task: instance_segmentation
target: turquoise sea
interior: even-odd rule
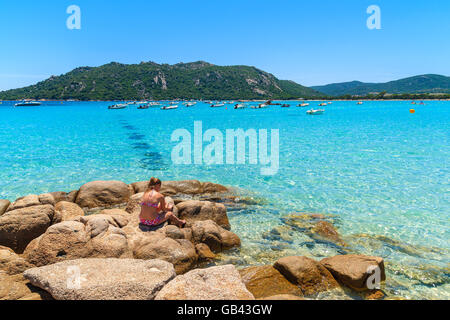
[[[413,105],[407,101],[373,101],[358,105],[354,102],[336,102],[326,107],[325,115],[307,116],[305,108],[298,108],[293,101],[290,108],[275,106],[265,109],[234,110],[230,104],[227,108],[212,108],[200,103],[194,107],[163,111],[158,108],[137,110],[135,105],[122,110],[107,110],[108,102],[46,102],[40,107],[14,108],[12,101],[0,104],[0,197],[12,200],[20,196],[55,191],[70,191],[91,180],[121,180],[128,183],[149,179],[153,175],[165,180],[195,179],[215,182],[239,188],[242,194],[254,198],[255,202],[244,208],[230,209],[229,214],[233,230],[242,238],[242,250],[225,254],[222,259],[242,265],[272,263],[279,257],[289,255],[306,255],[317,259],[345,252],[354,252],[385,257],[388,280],[383,288],[390,295],[418,299],[450,299],[450,101],[427,101],[425,105]],[[215,128],[224,133],[226,129],[279,129],[280,153],[280,168],[275,176],[262,176],[258,165],[174,165],[171,160],[171,150],[177,144],[169,139],[175,129],[185,128],[193,134],[194,121],[202,121],[204,130]],[[301,232],[294,232],[291,239],[274,239],[267,236],[273,228],[284,225],[284,217],[293,212],[323,213],[333,223],[348,246],[344,248],[325,242],[315,241]],[[414,106],[415,114],[408,112]]]

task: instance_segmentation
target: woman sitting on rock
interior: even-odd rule
[[[164,196],[159,192],[161,188],[161,182],[159,179],[152,177],[150,181],[147,189],[143,196],[141,203],[140,221],[140,225],[139,226],[142,231],[152,231],[155,226],[159,226],[169,220],[174,224],[181,228],[185,226],[186,221],[178,219],[172,212],[173,206],[174,205],[166,204]]]

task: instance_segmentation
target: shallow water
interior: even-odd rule
[[[385,292],[407,298],[450,298],[449,274],[450,152],[450,102],[426,102],[425,106],[415,105],[416,113],[410,115],[411,102],[379,101],[357,106],[355,102],[333,102],[322,116],[307,116],[305,108],[280,108],[233,110],[231,106],[224,108],[210,108],[204,104],[165,111],[156,108],[137,110],[135,105],[123,110],[107,110],[108,102],[47,103],[41,107],[15,108],[8,101],[0,105],[0,198],[14,199],[27,194],[38,194],[50,191],[70,191],[89,181],[115,179],[129,183],[157,176],[163,179],[198,179],[237,187],[245,194],[256,199],[257,204],[229,212],[232,228],[242,238],[243,248],[238,252],[225,254],[223,258],[244,264],[273,263],[277,258],[289,254],[303,254],[317,259],[342,252],[355,252],[386,257],[388,277]],[[172,148],[177,144],[169,139],[174,129],[185,128],[193,134],[194,121],[202,121],[204,130],[217,128],[225,135],[225,129],[280,129],[280,168],[275,176],[262,176],[258,165],[173,165],[171,158]],[[317,242],[301,232],[295,231],[292,242],[268,240],[262,236],[274,227],[284,225],[282,217],[292,212],[311,212],[327,215],[349,247],[344,249],[329,243]]]

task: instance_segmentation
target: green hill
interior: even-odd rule
[[[300,85],[291,81],[279,80],[271,74],[249,66],[218,66],[200,61],[191,63],[181,63],[173,65],[163,64],[158,64],[151,62],[127,65],[113,62],[99,67],[81,67],[59,76],[53,76],[46,80],[27,87],[0,92],[0,99],[7,100],[34,99],[69,99],[92,100],[123,100],[160,99],[283,99],[306,97],[313,97],[321,94],[314,90]]]
[[[432,93],[450,93],[450,77],[439,75],[427,74],[429,75],[421,75],[384,83],[365,83],[357,81],[331,84],[322,86],[315,86],[311,88],[328,95],[336,96],[347,95],[366,95],[372,93],[379,93],[384,92],[392,94],[409,94]]]

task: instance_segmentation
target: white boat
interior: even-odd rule
[[[236,104],[234,107],[234,109],[243,109],[247,107],[243,104]]]
[[[194,102],[188,102],[187,104],[186,102],[186,107],[192,107],[196,105],[198,103]]]
[[[363,103],[364,102],[360,101],[356,104],[358,105],[362,105]]]
[[[270,106],[267,104],[261,104],[257,107],[260,108],[266,108]]]
[[[177,109],[178,107],[178,105],[172,105],[168,106],[165,106],[161,107],[161,110],[168,110]]]
[[[325,101],[324,103],[320,103],[319,106],[327,106],[328,105]]]
[[[331,105],[332,103],[333,102],[328,102],[328,105]]]
[[[40,102],[34,101],[22,101],[24,102],[17,103],[13,106],[18,107],[20,107],[25,106],[23,107],[32,106],[40,106],[41,104]]]
[[[306,107],[310,105],[309,103],[301,103],[303,104],[299,104],[298,107]]]
[[[108,109],[125,109],[127,106],[127,104],[116,104],[118,105],[114,105],[108,106]]]
[[[226,105],[222,103],[218,103],[220,104],[211,104],[210,108],[211,107],[223,107]]]
[[[312,110],[308,110],[306,113],[309,115],[321,115],[326,111],[322,109],[310,109]]]

